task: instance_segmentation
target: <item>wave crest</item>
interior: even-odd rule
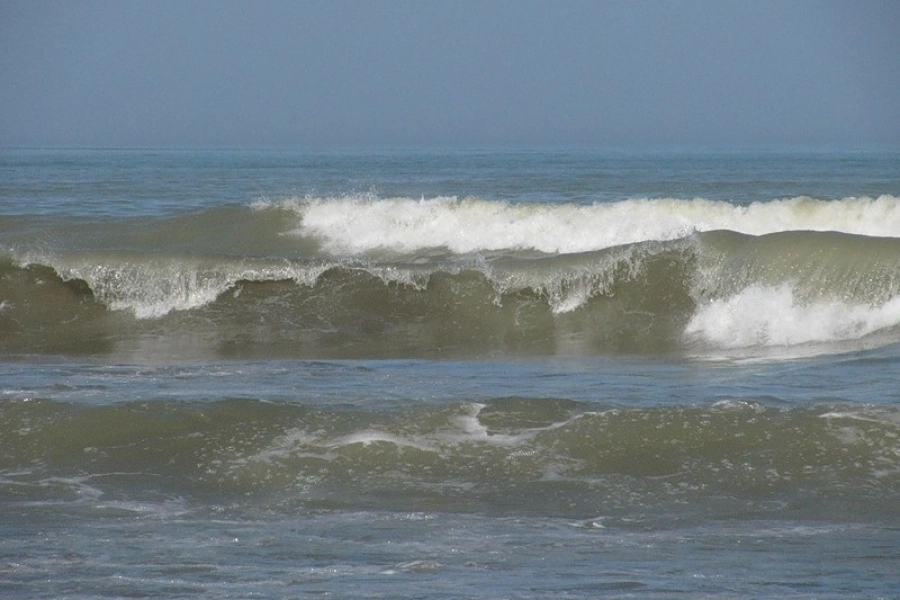
[[[293,235],[317,239],[331,253],[356,255],[380,251],[406,253],[439,248],[460,254],[506,250],[531,250],[549,254],[585,252],[645,241],[678,239],[695,232],[726,230],[755,235],[786,231],[830,231],[878,237],[900,237],[900,199],[890,196],[821,200],[805,197],[754,203],[747,206],[704,199],[635,199],[591,205],[510,203],[470,198],[440,197],[429,199],[392,198],[386,199],[366,195],[335,198],[311,198],[290,200],[281,204],[297,212],[301,222]]]

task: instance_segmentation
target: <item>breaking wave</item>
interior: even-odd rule
[[[11,244],[0,257],[0,348],[6,353],[135,351],[152,343],[161,353],[319,357],[448,356],[671,351],[787,347],[865,340],[894,344],[900,337],[900,201],[892,196],[825,201],[802,198],[741,206],[705,200],[636,200],[594,205],[539,205],[440,198],[429,200],[353,198],[290,200],[219,209],[168,219],[136,219],[97,224],[79,223],[69,238],[26,242],[36,225],[22,217],[6,228]]]
[[[318,239],[330,252],[358,254],[380,250],[406,253],[435,248],[444,248],[454,253],[466,253],[505,250],[534,250],[547,253],[567,253],[584,252],[643,241],[677,239],[695,232],[725,230],[755,235],[794,230],[837,231],[862,235],[887,237],[900,236],[900,199],[890,196],[875,198],[849,198],[839,201],[823,201],[805,197],[751,204],[747,206],[703,199],[684,200],[678,199],[632,200],[590,205],[570,204],[554,205],[487,201],[475,198],[458,199],[449,197],[417,200],[405,198],[383,199],[370,196],[289,200],[277,203],[257,203],[258,208],[279,207],[295,211],[302,220],[295,235]]]

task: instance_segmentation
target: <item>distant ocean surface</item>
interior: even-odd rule
[[[509,150],[6,150],[0,150],[0,596],[7,598],[517,598],[896,598],[900,583],[900,152]]]

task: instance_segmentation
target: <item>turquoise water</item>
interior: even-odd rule
[[[258,150],[3,150],[0,173],[0,593],[19,598],[157,597],[566,598],[801,598],[892,597],[900,551],[900,271],[900,154],[888,152],[622,152],[579,150]]]

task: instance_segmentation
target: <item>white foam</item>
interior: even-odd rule
[[[725,229],[755,235],[794,230],[833,231],[883,237],[900,237],[900,198],[887,196],[826,201],[805,197],[756,203],[746,206],[703,199],[631,199],[618,202],[587,205],[573,204],[519,204],[470,198],[438,197],[430,199],[390,198],[382,199],[366,195],[345,197],[296,199],[283,204],[297,212],[302,221],[293,234],[317,238],[327,251],[353,255],[379,250],[407,253],[422,249],[443,248],[458,253],[512,249],[527,249],[550,253],[584,252],[648,240],[672,240],[697,232]]]
[[[883,329],[900,325],[900,297],[896,297],[883,304],[875,306],[847,304],[839,301],[824,301],[807,304],[797,303],[790,285],[773,287],[754,285],[728,298],[714,300],[699,307],[685,329],[685,336],[691,340],[699,340],[718,348],[732,349],[737,348],[783,346],[859,339]]]
[[[480,421],[480,414],[487,405],[479,403],[472,403],[461,406],[459,413],[449,417],[445,426],[425,431],[409,430],[397,433],[374,427],[365,428],[345,435],[332,436],[321,430],[311,432],[304,429],[293,429],[278,437],[266,448],[249,458],[232,461],[238,465],[279,462],[301,457],[312,457],[332,461],[348,449],[355,447],[368,448],[375,444],[389,444],[397,448],[411,449],[441,455],[461,447],[528,448],[531,441],[542,432],[551,431],[565,426],[582,415],[540,427],[523,429],[513,433],[492,431]]]
[[[819,415],[819,418],[828,419],[849,420],[876,423],[883,425],[890,425],[896,427],[900,427],[900,413],[892,410],[877,409],[870,407],[864,410],[840,410],[832,411]],[[897,452],[900,452],[900,448],[897,448]]]
[[[326,453],[311,454],[303,449],[316,448],[321,448],[321,441],[318,436],[310,433],[304,429],[292,429],[274,439],[269,446],[249,457],[236,461],[240,464],[249,463],[269,463],[287,459],[293,456],[313,456],[327,460],[334,458]]]
[[[359,444],[366,447],[379,442],[383,442],[391,444],[398,447],[407,447],[427,452],[436,452],[437,448],[428,443],[424,443],[416,436],[404,436],[396,435],[376,430],[369,429],[348,435],[329,442],[329,447],[335,449]]]
[[[534,432],[527,430],[518,434],[504,434],[490,431],[479,419],[480,414],[486,405],[478,403],[473,403],[466,406],[464,413],[453,418],[452,422],[457,428],[452,431],[447,431],[442,434],[444,438],[455,443],[485,443],[495,446],[510,447],[520,445],[534,437]]]

